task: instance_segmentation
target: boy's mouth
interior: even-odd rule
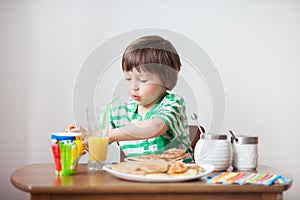
[[[135,95],[131,95],[132,99],[137,101],[138,99],[139,101],[139,96]]]

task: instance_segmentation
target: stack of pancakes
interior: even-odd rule
[[[125,173],[141,175],[149,176],[170,177],[185,176],[189,176],[196,175],[202,172],[203,170],[201,167],[195,164],[194,165],[190,165],[180,161],[166,161],[162,159],[156,159],[154,160],[145,160],[141,162],[122,162],[118,164],[111,166],[111,169]]]
[[[188,157],[188,154],[184,152],[186,151],[182,149],[172,148],[173,149],[166,150],[164,153],[160,154],[151,154],[139,156],[133,157],[129,157],[128,160],[131,161],[138,161],[151,160],[155,160],[160,159],[168,161],[175,161],[182,160],[187,157]]]
[[[129,161],[139,161],[137,162],[122,162],[118,164],[111,167],[111,169],[125,173],[142,175],[149,176],[169,177],[180,176],[187,176],[196,175],[202,172],[204,170],[200,166],[196,165],[190,165],[180,161],[188,156],[183,149],[178,149],[174,148],[166,151],[162,154],[152,154],[128,158]]]

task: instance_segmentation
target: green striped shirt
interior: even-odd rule
[[[168,125],[169,129],[163,134],[154,138],[137,140],[131,141],[119,141],[120,147],[124,153],[127,157],[143,155],[148,154],[161,154],[166,150],[172,148],[185,149],[189,156],[188,158],[183,161],[188,162],[192,162],[192,151],[190,139],[189,130],[187,119],[184,99],[180,96],[169,91],[167,91],[165,97],[153,106],[150,111],[147,112],[144,118],[140,115],[136,113],[138,106],[134,100],[130,98],[128,102],[124,104],[116,106],[111,109],[110,118],[110,123],[113,128],[117,128],[136,122],[149,119],[160,118]]]

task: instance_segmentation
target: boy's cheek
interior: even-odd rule
[[[128,84],[126,84],[126,88],[129,94],[130,94],[131,88]]]

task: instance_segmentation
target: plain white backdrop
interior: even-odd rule
[[[72,103],[73,91],[77,76],[87,57],[101,44],[114,36],[124,32],[145,28],[167,29],[184,35],[202,47],[213,61],[223,82],[226,99],[226,112],[223,133],[231,129],[237,133],[255,134],[259,136],[259,163],[271,166],[288,172],[294,179],[293,185],[284,195],[285,200],[296,199],[300,194],[298,190],[300,177],[298,156],[300,137],[298,131],[300,120],[300,81],[298,77],[300,73],[300,1],[285,0],[211,1],[156,1],[89,1],[75,0],[71,1],[29,0],[0,0],[0,94],[1,152],[0,189],[1,199],[28,199],[29,195],[14,188],[10,182],[10,176],[14,170],[31,163],[52,162],[49,136],[51,132],[64,130],[67,124],[74,122]],[[210,121],[204,116],[204,124]],[[204,111],[209,115],[210,108]]]

